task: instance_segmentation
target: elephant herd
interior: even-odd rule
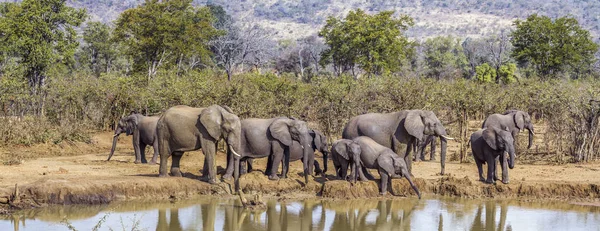
[[[113,138],[113,143],[108,160],[113,156],[119,134],[124,132],[128,135],[133,135],[133,143],[135,155],[135,163],[148,163],[145,156],[145,147],[151,145],[154,149],[154,154],[149,164],[159,163],[159,177],[167,177],[167,158],[172,157],[170,172],[171,176],[181,176],[180,162],[184,152],[201,149],[205,156],[203,171],[203,180],[212,183],[217,183],[216,170],[216,160],[217,144],[221,139],[225,140],[227,149],[227,167],[222,179],[234,179],[236,192],[239,190],[239,176],[252,170],[252,158],[269,158],[264,172],[271,181],[287,177],[290,162],[301,160],[303,164],[304,183],[308,183],[308,176],[314,173],[325,176],[329,155],[333,161],[336,177],[353,182],[374,179],[367,169],[376,169],[380,175],[380,194],[385,194],[392,178],[406,178],[420,199],[420,193],[412,179],[413,148],[416,161],[424,159],[423,151],[428,144],[433,142],[431,160],[437,137],[441,140],[440,173],[445,175],[445,166],[447,142],[454,139],[449,137],[442,123],[432,111],[418,110],[407,110],[389,113],[368,113],[351,118],[343,129],[342,138],[328,145],[327,138],[321,132],[309,128],[306,122],[292,117],[281,117],[266,119],[251,118],[241,120],[229,107],[216,105],[204,108],[195,108],[181,105],[169,108],[162,115],[149,117],[134,113],[121,119],[117,124]],[[480,180],[490,184],[499,179],[496,174],[496,165],[501,162],[503,183],[508,183],[508,168],[513,168],[515,159],[515,136],[525,128],[529,131],[529,147],[531,147],[534,133],[531,118],[527,112],[510,110],[502,114],[491,114],[484,122],[481,129],[473,133],[469,141],[478,170]],[[323,170],[319,165],[315,158],[315,150],[323,154]],[[482,164],[487,164],[487,178],[483,177]],[[281,174],[277,174],[281,163],[282,169]],[[406,150],[401,150],[401,144],[406,146]]]

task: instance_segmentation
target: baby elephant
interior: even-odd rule
[[[470,139],[470,143],[473,155],[478,168],[479,177],[480,181],[484,181],[487,183],[493,183],[497,179],[496,172],[496,162],[498,155],[502,164],[502,182],[505,184],[509,184],[507,164],[510,169],[514,169],[515,150],[513,137],[509,131],[496,128],[485,128],[477,131],[472,134]],[[482,165],[486,163],[488,167],[487,176],[487,180],[484,180]],[[504,161],[506,157],[505,152],[509,153],[509,158],[508,163]]]
[[[390,184],[393,177],[406,177],[409,183],[420,199],[421,197],[420,192],[414,184],[411,178],[406,164],[403,158],[396,155],[393,150],[379,144],[370,138],[365,136],[361,136],[350,140],[342,139],[334,143],[332,149],[332,158],[336,163],[336,171],[340,167],[340,174],[344,176],[349,164],[351,168],[350,180],[355,180],[358,174],[362,180],[365,180],[361,167],[368,169],[377,169],[380,175],[380,194],[384,195],[387,191],[387,185]]]

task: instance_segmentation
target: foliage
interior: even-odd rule
[[[460,40],[451,36],[442,36],[428,39],[423,44],[425,64],[428,69],[426,76],[431,78],[442,79],[461,77],[466,73],[468,62],[462,47]]]
[[[493,83],[495,81],[496,75],[496,70],[492,68],[489,64],[485,63],[476,67],[476,79],[481,82]]]
[[[125,46],[127,55],[132,57],[134,64],[134,70],[138,72],[147,71],[149,78],[155,75],[161,66],[176,65],[180,69],[186,59],[199,58],[206,64],[209,60],[210,51],[207,46],[207,41],[221,33],[212,26],[214,19],[208,7],[195,8],[191,4],[192,0],[176,0],[168,1],[146,0],[145,3],[135,8],[129,9],[123,12],[116,21],[115,38]]]
[[[578,21],[572,17],[561,17],[554,20],[546,16],[540,16],[534,14],[529,16],[526,20],[515,20],[514,24],[516,29],[512,34],[512,43],[514,47],[514,51],[512,55],[522,66],[527,64],[531,65],[543,76],[555,76],[560,73],[569,69],[581,73],[587,73],[590,69],[595,60],[594,55],[598,50],[598,45],[592,41],[589,31],[580,27]]]
[[[117,46],[112,37],[112,28],[105,24],[100,22],[89,22],[83,31],[83,39],[85,43],[81,48],[79,56],[80,58],[79,63],[89,65],[89,69],[98,77],[101,73],[105,73],[110,71],[114,61],[117,57]]]
[[[413,55],[414,51],[413,45],[403,33],[413,24],[413,20],[409,16],[404,15],[399,18],[393,18],[393,11],[383,11],[374,15],[370,15],[359,9],[355,11],[350,11],[344,20],[340,20],[333,17],[329,17],[326,24],[318,34],[325,39],[325,43],[330,46],[322,54],[322,64],[333,63],[339,73],[354,69],[355,65],[365,71],[369,76],[373,74],[380,75],[386,73],[397,71],[403,62]]]
[[[497,74],[499,75],[500,79],[503,83],[508,83],[506,84],[512,83],[516,81],[516,77],[515,73],[517,69],[516,64],[512,63],[511,63],[504,65],[500,66],[500,67]]]
[[[25,69],[25,75],[32,93],[38,95],[46,84],[47,71],[56,65],[70,65],[74,63],[73,55],[79,44],[77,40],[77,34],[74,28],[80,25],[86,19],[86,10],[66,6],[66,0],[25,0],[21,3],[3,3],[0,7],[0,38],[3,44],[4,52],[8,53],[17,58],[21,67]]]

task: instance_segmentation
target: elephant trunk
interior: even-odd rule
[[[514,147],[510,147],[508,150],[509,156],[509,160],[508,164],[510,169],[513,169],[514,167],[515,154],[515,150]]]
[[[310,163],[309,162],[309,157],[311,154],[314,155],[314,153],[310,145],[308,137],[310,137],[310,135],[306,134],[306,136],[302,137],[300,140],[302,145],[303,153],[303,166],[304,172],[305,184],[308,184],[308,176],[310,175],[309,168]],[[286,164],[288,165],[288,170],[289,168],[289,159],[288,159]]]
[[[447,140],[444,136],[440,136],[441,146],[440,160],[441,168],[441,175],[444,175],[445,173],[445,165],[447,146]]]
[[[327,163],[328,159],[329,152],[325,151],[322,152],[323,156],[323,174],[324,176],[327,171],[328,167]]]
[[[120,133],[115,133],[113,136],[113,140],[112,145],[107,161],[111,161],[110,160],[112,157],[116,148],[117,143],[118,139],[118,137]]]
[[[403,174],[406,178],[408,181],[410,185],[417,195],[419,199],[421,199],[421,195],[418,189],[411,178],[409,172],[408,174],[408,170],[403,170]]]
[[[534,132],[533,126],[532,125],[527,128],[529,132],[528,141],[528,149],[530,149],[533,143],[533,137],[535,133]]]

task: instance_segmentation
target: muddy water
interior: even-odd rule
[[[67,230],[71,227],[77,230],[93,230],[95,226],[100,225],[100,230],[275,230],[328,230],[344,231],[357,230],[539,230],[600,230],[600,207],[577,205],[562,203],[534,203],[437,198],[428,199],[360,200],[286,202],[268,201],[267,211],[251,212],[237,206],[235,200],[207,199],[169,203],[126,203],[103,206],[60,206],[20,212],[7,217],[0,217],[0,230]]]

